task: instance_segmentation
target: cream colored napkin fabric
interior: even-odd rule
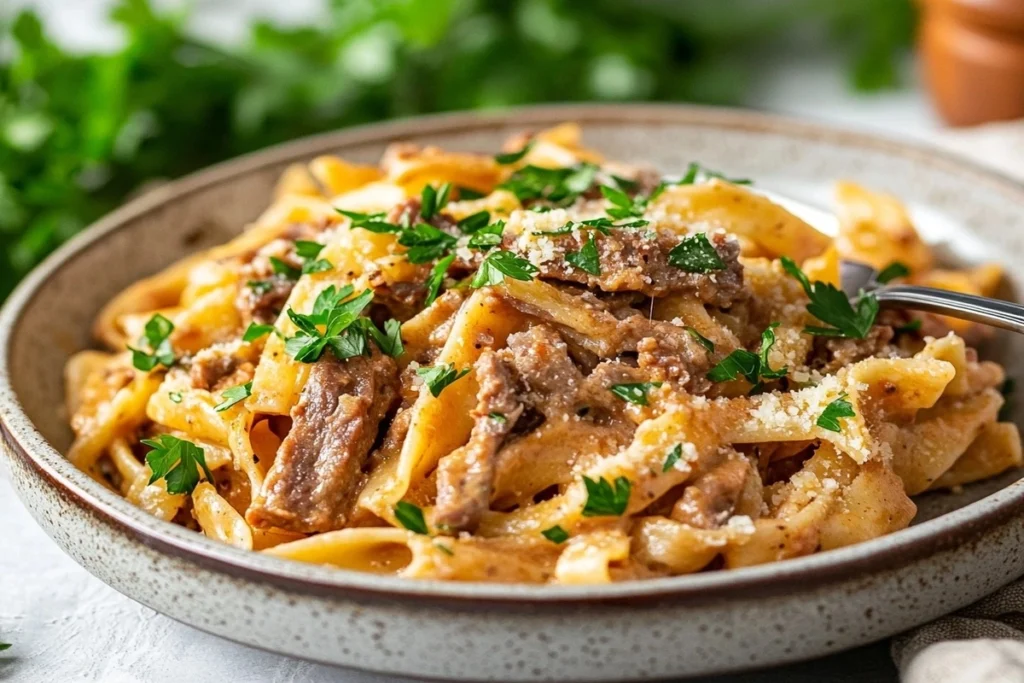
[[[903,683],[1021,683],[1024,679],[1024,578],[965,609],[897,637],[893,640],[891,650]],[[939,133],[933,139],[937,145],[1024,181],[1024,120]]]

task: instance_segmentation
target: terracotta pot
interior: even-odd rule
[[[1024,0],[920,0],[923,15],[920,32],[920,45],[926,83],[941,115],[949,123],[955,125],[969,125],[992,121],[1024,117]]]

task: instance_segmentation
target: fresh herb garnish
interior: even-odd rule
[[[429,535],[429,531],[424,516],[422,509],[417,505],[404,501],[399,501],[394,508],[395,517],[404,528],[415,533],[422,535]]]
[[[337,209],[338,213],[347,217],[351,220],[351,227],[365,229],[371,232],[382,234],[387,233],[399,233],[403,230],[402,226],[391,223],[384,220],[385,216],[384,212],[369,214],[341,209]]]
[[[894,333],[898,334],[903,333],[910,333],[919,331],[921,329],[923,322],[921,318],[916,318],[901,326],[894,328]]]
[[[571,251],[565,253],[565,259],[567,263],[584,271],[592,275],[599,276],[601,271],[599,256],[594,237],[592,235],[579,251]]]
[[[479,199],[487,195],[469,187],[461,186],[457,186],[458,194],[460,200],[470,200]]]
[[[677,443],[667,455],[662,468],[662,472],[665,473],[669,472],[682,457],[682,445]]]
[[[571,167],[551,169],[528,165],[517,170],[503,183],[497,187],[511,191],[520,201],[537,200],[547,200],[559,206],[566,206],[574,202],[579,195],[589,189],[593,183],[598,171],[598,166],[590,163],[582,163]]]
[[[269,260],[271,267],[273,273],[289,280],[297,280],[301,275],[301,269],[294,267],[277,257],[271,256]]]
[[[715,350],[715,344],[711,340],[699,333],[696,329],[691,326],[687,326],[685,329],[699,344],[709,352],[713,353]]]
[[[167,492],[173,494],[190,494],[199,482],[199,472],[197,468],[201,468],[208,481],[213,481],[212,475],[207,466],[203,449],[189,441],[180,439],[168,434],[162,434],[150,439],[145,439],[140,442],[152,448],[146,455],[146,462],[152,471],[152,475],[148,483],[153,484],[161,478],[165,479]]]
[[[445,554],[449,556],[454,556],[454,550],[443,543],[436,541],[433,544],[438,550]]]
[[[171,402],[176,404],[180,404],[183,400],[183,396],[181,392],[175,391],[168,391],[168,397]]]
[[[168,319],[159,313],[153,315],[144,326],[143,336],[139,341],[140,346],[144,343],[148,346],[149,352],[129,346],[128,348],[132,353],[132,364],[136,369],[146,372],[150,371],[158,365],[162,365],[169,368],[175,361],[174,353],[169,338],[174,329],[174,324]]]
[[[710,242],[705,233],[700,233],[684,239],[669,252],[668,259],[669,264],[684,271],[694,273],[705,273],[724,269],[725,265],[714,246]]]
[[[424,223],[419,223],[411,228],[405,229],[399,234],[398,241],[400,245],[408,247],[406,255],[409,261],[414,264],[426,263],[442,256],[457,243],[457,238],[431,225]]]
[[[445,388],[470,372],[468,368],[458,371],[451,362],[439,365],[423,367],[417,368],[416,373],[420,376],[432,395],[436,398]]]
[[[625,477],[621,476],[615,479],[614,487],[603,477],[596,480],[592,480],[584,475],[583,480],[587,491],[588,497],[582,512],[582,516],[621,516],[628,506],[632,483]]]
[[[215,411],[222,412],[228,409],[247,398],[251,395],[252,381],[247,382],[247,383],[231,387],[222,392],[222,402],[215,407]]]
[[[623,400],[633,404],[644,406],[648,406],[648,393],[651,389],[661,387],[663,382],[642,382],[638,383],[626,383],[614,384],[610,386],[610,391],[616,396]]]
[[[398,320],[392,319],[388,319],[384,324],[383,332],[367,319],[363,319],[366,321],[365,328],[383,354],[393,357],[400,357],[404,351],[404,347],[401,336],[401,324]]]
[[[878,301],[874,294],[861,292],[855,309],[845,294],[830,283],[816,281],[812,284],[806,275],[790,258],[783,256],[780,260],[785,270],[799,281],[810,301],[806,308],[813,316],[832,327],[807,326],[803,332],[813,335],[843,337],[861,339],[865,338],[871,329],[879,310]]]
[[[733,184],[742,185],[747,185],[752,184],[753,180],[742,178],[732,178],[728,177],[722,173],[703,167],[699,162],[689,162],[686,173],[674,185],[682,185],[693,184],[701,180],[716,179],[720,179]]]
[[[465,234],[471,235],[486,227],[490,222],[490,214],[486,211],[480,211],[463,218],[458,221],[457,225],[461,232]]]
[[[439,293],[445,275],[455,258],[455,254],[451,254],[439,260],[434,266],[426,282],[427,294],[424,304],[425,307],[431,305],[436,299]]]
[[[474,288],[498,285],[503,282],[506,276],[516,280],[527,281],[532,280],[539,269],[527,260],[517,256],[511,252],[502,250],[495,250],[488,253],[470,284]]]
[[[906,265],[898,261],[894,261],[884,268],[876,277],[878,283],[885,284],[896,278],[901,278],[909,275],[910,271]]]
[[[503,424],[507,422],[507,417],[503,414],[499,412],[490,412],[488,415],[489,418]]]
[[[521,149],[515,152],[505,153],[500,153],[494,157],[495,162],[502,165],[508,165],[516,163],[524,158],[526,154],[530,151],[535,143],[536,142],[532,139],[527,141]]]
[[[299,330],[298,334],[285,340],[285,351],[298,362],[311,363],[319,359],[325,348],[330,348],[338,359],[342,360],[369,353],[367,336],[372,338],[384,354],[396,356],[401,354],[402,350],[399,328],[395,321],[388,321],[385,332],[381,332],[368,318],[360,317],[361,311],[372,301],[373,293],[368,289],[357,296],[350,298],[354,290],[351,284],[339,289],[332,285],[319,292],[311,314],[301,314],[289,308],[286,313]]]
[[[636,195],[632,198],[620,189],[605,185],[601,185],[600,190],[603,195],[612,205],[605,212],[614,219],[624,219],[642,216],[647,204],[647,198],[641,195]]]
[[[788,370],[785,366],[774,370],[770,367],[768,357],[769,353],[776,340],[774,331],[780,323],[776,322],[768,326],[762,333],[759,353],[756,354],[745,349],[736,349],[711,369],[707,374],[707,378],[715,382],[733,381],[741,375],[753,386],[751,393],[757,393],[763,388],[763,380],[770,380],[779,379],[787,375]]]
[[[420,214],[425,221],[429,221],[447,205],[452,186],[451,184],[446,182],[436,189],[431,185],[425,185],[421,193],[421,205]]]
[[[837,432],[841,432],[840,418],[854,417],[856,414],[851,404],[846,399],[848,395],[844,392],[837,398],[828,404],[825,408],[822,414],[818,417],[816,422],[817,426],[830,431]]]
[[[473,233],[470,237],[467,244],[468,248],[486,251],[501,244],[505,223],[503,220],[499,220],[494,223],[481,228]]]
[[[268,324],[260,324],[253,322],[246,328],[242,338],[244,342],[252,342],[257,340],[268,334],[280,334],[274,325]]]
[[[0,651],[4,651],[12,647],[12,645],[8,643],[6,643],[0,642]]]
[[[258,295],[262,295],[267,293],[273,289],[274,283],[270,280],[248,280],[246,286],[253,290],[254,293]]]
[[[557,545],[564,543],[569,538],[569,534],[559,525],[554,526],[546,529],[541,532],[546,539]]]

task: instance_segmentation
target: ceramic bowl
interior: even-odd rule
[[[226,241],[269,203],[274,182],[285,165],[327,152],[374,163],[388,142],[408,140],[462,150],[494,150],[509,133],[575,119],[583,125],[587,143],[615,159],[652,162],[666,172],[679,172],[692,159],[735,175],[756,178],[759,186],[826,206],[833,178],[852,179],[906,198],[923,231],[948,258],[1001,260],[1012,275],[1024,252],[1024,187],[956,159],[884,139],[753,113],[670,106],[553,106],[490,114],[452,114],[356,128],[306,139],[229,162],[150,192],[103,219],[55,253],[23,282],[0,313],[0,407],[5,441],[17,492],[46,532],[80,564],[114,588],[157,611],[211,633],[268,650],[355,668],[440,679],[619,680],[692,675],[764,666],[817,656],[885,637],[959,608],[1024,574],[1024,485],[1016,471],[958,494],[923,497],[918,523],[906,530],[851,547],[765,566],[606,586],[546,587],[411,581],[296,563],[232,548],[148,516],[73,468],[61,455],[72,439],[62,408],[62,367],[71,352],[90,346],[90,321],[102,304],[123,287],[198,249]],[[1000,336],[989,351],[1020,377],[1021,340]]]

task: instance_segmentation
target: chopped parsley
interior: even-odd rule
[[[783,256],[780,260],[785,270],[799,281],[810,301],[806,309],[818,319],[832,327],[807,326],[803,332],[814,335],[841,337],[864,339],[871,329],[879,310],[878,300],[873,294],[861,292],[855,309],[844,293],[831,284],[820,281],[816,281],[812,284],[804,272],[788,257]]]
[[[615,479],[614,486],[603,477],[593,480],[584,475],[583,479],[588,496],[581,515],[588,517],[597,516],[620,516],[625,512],[629,502],[631,487],[631,482],[625,477],[621,476]]]
[[[369,214],[339,209],[335,209],[342,215],[348,217],[351,221],[351,227],[365,229],[371,232],[378,233],[398,233],[402,231],[403,227],[384,220],[386,214],[382,212]]]
[[[467,244],[468,248],[486,251],[500,244],[502,240],[505,224],[504,220],[499,220],[494,223],[481,228],[475,231],[470,237]]]
[[[878,283],[885,284],[895,279],[907,276],[910,272],[909,268],[904,264],[898,261],[894,261],[884,268],[876,277]]]
[[[623,400],[633,404],[644,406],[648,406],[648,392],[653,388],[657,388],[662,386],[662,382],[641,382],[639,383],[628,383],[614,384],[610,386],[610,391],[616,396]]]
[[[507,422],[507,417],[503,414],[499,412],[490,412],[488,416],[490,419],[494,420],[499,423],[503,424]]]
[[[246,342],[252,342],[257,340],[268,334],[280,334],[274,325],[268,324],[259,324],[252,321],[245,331],[242,338]]]
[[[437,190],[431,185],[425,185],[421,193],[421,205],[420,214],[424,220],[428,221],[438,213],[447,205],[452,187],[451,183],[444,183]]]
[[[140,346],[144,344],[149,347],[147,351],[129,346],[128,348],[132,353],[132,364],[136,369],[146,372],[150,371],[159,365],[169,368],[175,362],[175,356],[169,338],[174,329],[174,324],[168,319],[159,313],[153,315],[145,325],[142,338],[138,341]]]
[[[457,238],[431,225],[424,223],[419,223],[411,228],[403,229],[398,238],[398,244],[408,247],[406,255],[409,261],[414,264],[426,263],[445,255],[448,250],[455,246]]]
[[[662,468],[662,472],[665,473],[669,472],[682,457],[682,445],[677,443],[667,455]]]
[[[470,284],[474,288],[498,285],[505,281],[505,277],[523,281],[531,281],[539,269],[527,260],[517,256],[511,252],[502,250],[495,250],[488,253]]]
[[[429,535],[429,531],[424,516],[422,509],[417,505],[403,501],[399,501],[394,508],[395,517],[402,526],[408,530],[421,535]]]
[[[252,387],[252,380],[247,383],[231,387],[222,392],[222,402],[215,407],[215,411],[220,412],[227,410],[250,396]]]
[[[0,642],[0,651],[4,651],[12,647],[12,645],[8,643],[6,643]]]
[[[183,400],[183,396],[181,392],[173,391],[168,392],[168,397],[171,402],[176,404],[180,404]]]
[[[311,314],[300,314],[290,308],[285,312],[300,331],[294,336],[285,340],[285,351],[298,362],[311,363],[319,359],[325,348],[330,348],[336,357],[341,360],[369,353],[367,337],[372,337],[382,352],[388,355],[400,355],[402,348],[398,323],[390,321],[385,325],[386,331],[382,332],[367,318],[361,317],[361,312],[372,301],[373,293],[368,289],[354,297],[352,284],[339,289],[332,285],[319,292]]]
[[[212,481],[212,475],[207,466],[203,449],[189,441],[180,439],[168,434],[162,434],[151,439],[145,439],[140,442],[152,448],[146,455],[146,462],[153,473],[148,483],[153,484],[161,478],[165,480],[168,493],[175,494],[190,494],[199,482],[199,468],[201,468],[208,481]]]
[[[497,187],[510,191],[521,201],[536,200],[545,200],[559,206],[566,206],[573,203],[579,195],[591,187],[598,171],[598,166],[590,163],[583,163],[568,167],[551,169],[528,165],[517,170],[502,184]]]
[[[269,260],[271,267],[273,273],[289,280],[297,280],[301,275],[301,269],[294,267],[277,257],[271,256]]]
[[[689,162],[686,173],[674,184],[681,185],[693,184],[699,181],[711,179],[720,179],[738,185],[747,185],[752,184],[753,180],[742,178],[730,178],[719,172],[708,169],[704,167],[698,162]]]
[[[687,326],[685,329],[701,346],[711,353],[715,352],[715,344],[711,340],[699,333],[696,329],[691,326]]]
[[[449,556],[454,556],[454,550],[443,543],[436,541],[433,544],[438,550],[445,554]]]
[[[480,211],[463,218],[458,221],[457,225],[461,232],[468,235],[471,235],[486,227],[490,222],[490,214],[486,211]]]
[[[519,150],[515,152],[497,154],[494,158],[495,162],[502,165],[508,165],[516,163],[523,159],[527,153],[531,150],[535,143],[535,141],[531,139]]]
[[[487,195],[476,190],[475,189],[463,186],[457,186],[458,195],[460,200],[468,200],[479,199]]]
[[[724,269],[725,265],[717,251],[708,239],[706,233],[700,233],[684,239],[669,252],[668,259],[669,264],[684,271],[694,273],[705,273]]]
[[[436,299],[438,295],[446,273],[448,269],[455,259],[455,254],[451,254],[439,260],[434,266],[426,282],[427,296],[423,306],[430,306]]]
[[[786,376],[788,369],[784,367],[772,370],[769,363],[768,355],[776,340],[774,330],[780,323],[771,323],[762,333],[760,351],[756,354],[745,349],[736,349],[711,369],[707,374],[707,378],[715,382],[731,381],[742,375],[752,386],[751,393],[758,393],[763,387],[763,380],[770,380],[779,379]]]
[[[642,216],[646,207],[648,198],[638,194],[632,198],[620,189],[605,185],[601,185],[600,190],[603,195],[612,205],[605,212],[614,219],[625,219]]]
[[[919,331],[922,326],[923,322],[920,318],[916,318],[903,325],[895,328],[894,332],[898,334],[901,333],[910,333]]]
[[[421,377],[431,393],[436,399],[444,389],[462,377],[469,373],[469,367],[459,371],[450,363],[446,363],[440,365],[423,367],[417,368],[416,373]]]
[[[569,534],[560,525],[556,525],[547,529],[546,529],[541,532],[546,539],[557,545],[564,543],[569,538]]]
[[[837,432],[841,432],[841,426],[838,420],[842,418],[854,417],[856,414],[851,404],[846,399],[848,395],[844,392],[837,398],[828,404],[816,422],[817,426],[830,431]]]
[[[565,259],[567,263],[584,271],[592,275],[599,276],[601,271],[599,256],[594,237],[592,235],[579,251],[571,251],[565,253]]]

